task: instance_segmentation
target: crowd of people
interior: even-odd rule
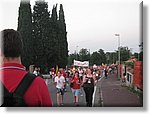
[[[71,90],[74,98],[74,106],[79,106],[79,97],[80,95],[83,96],[83,90],[84,90],[86,102],[86,106],[87,106],[91,107],[92,105],[93,95],[94,91],[94,87],[100,78],[103,76],[107,79],[108,73],[112,73],[114,72],[114,68],[112,64],[111,66],[104,65],[103,66],[87,68],[83,67],[72,67],[65,69],[61,68],[57,71],[56,72],[55,68],[51,68],[50,72],[50,76],[52,80],[53,83],[55,84],[57,92],[57,105],[59,106],[63,105],[63,97],[65,92],[67,91],[66,86],[66,85],[70,85]]]
[[[2,74],[4,75],[0,75],[0,83],[3,88],[3,95],[2,99],[3,101],[2,106],[5,107],[11,107],[26,106],[37,107],[41,106],[45,107],[49,107],[53,106],[53,105],[50,93],[46,84],[44,80],[38,76],[42,76],[40,73],[40,68],[35,68],[33,72],[33,74],[28,73],[23,65],[22,66],[21,59],[21,55],[23,52],[23,45],[22,38],[19,32],[12,29],[6,29],[2,31],[1,30],[2,37],[2,41],[3,47],[0,47],[0,59],[2,63],[0,67],[0,72],[4,73]],[[103,76],[107,77],[108,73],[113,73],[114,71],[114,67],[110,67],[105,65],[103,67],[103,65],[100,67],[93,67],[89,68],[79,67],[72,67],[65,69],[61,68],[57,70],[53,68],[50,71],[50,75],[54,84],[55,84],[56,90],[57,105],[59,106],[63,105],[63,96],[65,91],[67,91],[66,88],[66,84],[70,85],[74,99],[74,104],[75,106],[79,106],[79,95],[83,95],[82,89],[82,87],[85,93],[86,105],[90,107],[92,106],[92,101],[93,97],[94,87],[99,79]]]

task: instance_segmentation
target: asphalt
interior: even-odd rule
[[[122,82],[119,80],[118,79],[116,74],[112,74],[108,75],[107,79],[104,77],[103,76],[97,84],[97,86],[95,95],[95,99],[94,103],[95,102],[94,106],[97,107],[142,107],[143,105],[139,96],[128,89],[127,87],[123,86],[122,87]]]
[[[129,91],[127,87],[123,86],[122,85],[121,81],[118,80],[116,74],[110,74],[106,80],[105,77],[100,78],[100,79],[97,84],[96,83],[95,90],[93,96],[93,107],[141,107],[143,106],[141,100],[139,96],[138,98],[138,95],[130,91]],[[73,96],[71,90],[69,86],[67,86],[67,92],[65,92],[64,97],[64,105],[61,107],[75,107],[73,100]],[[53,83],[51,79],[47,79],[49,80],[47,81],[50,94],[51,94],[51,98],[53,102],[53,107],[57,107],[56,94],[56,88]],[[82,89],[83,96],[80,96],[79,99],[79,107],[86,107],[85,96],[85,94],[83,90]]]
[[[74,100],[71,89],[69,85],[67,85],[66,88],[67,90],[64,94],[63,99],[64,97],[63,104],[61,107],[76,107],[74,103]],[[48,81],[48,86],[52,101],[53,101],[53,107],[57,107],[56,91],[56,88],[54,84],[50,78]],[[85,94],[83,90],[83,87],[81,91],[83,94],[83,96],[80,95],[79,98],[79,107],[85,107],[86,105],[85,98]]]

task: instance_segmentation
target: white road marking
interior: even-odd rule
[[[95,96],[97,86],[94,87],[93,99],[92,104],[92,108],[94,106]]]
[[[96,91],[97,87],[96,85],[94,88],[93,98],[92,102],[92,106],[94,106],[95,96]],[[104,77],[103,75],[98,81],[101,81]],[[101,91],[101,93],[102,93],[102,92]]]
[[[103,99],[102,88],[101,89],[102,82],[100,85],[100,94],[101,106],[103,107],[104,106]],[[103,76],[101,79],[103,79],[105,77]]]

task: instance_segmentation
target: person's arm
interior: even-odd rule
[[[56,87],[57,83],[57,78],[55,76],[54,80],[54,84]]]
[[[66,83],[64,76],[63,79],[63,89]]]
[[[85,76],[84,74],[83,79],[81,86],[83,86],[83,85],[86,81],[86,74]]]
[[[70,83],[73,83],[74,82],[74,78],[72,77],[70,81]]]
[[[97,82],[96,77],[97,76],[93,75],[94,84],[95,86]]]
[[[82,85],[82,82],[80,78],[77,79],[79,79],[78,84],[81,85]]]

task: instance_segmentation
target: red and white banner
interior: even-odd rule
[[[89,67],[89,61],[85,61],[81,62],[81,61],[74,60],[74,66],[80,66],[85,67]]]

